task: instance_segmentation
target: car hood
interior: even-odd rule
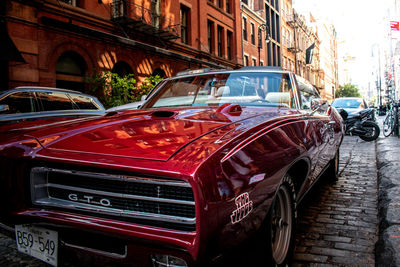
[[[59,155],[64,152],[68,153],[93,154],[104,156],[123,157],[150,160],[166,161],[184,147],[199,138],[233,123],[257,115],[252,112],[242,112],[240,116],[228,116],[209,108],[207,109],[177,110],[157,110],[153,111],[145,110],[115,112],[106,116],[81,123],[74,123],[61,126],[56,130],[43,130],[28,134],[35,137],[46,150],[53,151]],[[57,132],[49,134],[49,132]]]

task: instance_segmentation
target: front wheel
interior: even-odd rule
[[[268,266],[285,266],[291,257],[294,243],[296,218],[295,213],[296,206],[295,203],[295,189],[291,177],[286,174],[281,185],[280,185],[275,198],[270,209],[266,225],[266,234],[268,262],[269,262]]]
[[[376,140],[379,136],[380,132],[380,130],[379,126],[375,123],[371,121],[366,121],[362,123],[362,127],[367,131],[367,133],[363,135],[359,135],[360,138],[365,141],[372,141]]]

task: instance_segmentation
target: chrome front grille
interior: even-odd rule
[[[195,231],[195,203],[192,189],[189,183],[183,181],[163,178],[151,178],[122,175],[117,175],[56,169],[44,167],[36,167],[31,169],[31,193],[33,205],[52,207],[71,210],[87,214],[144,224],[188,231]]]

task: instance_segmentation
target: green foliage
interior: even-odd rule
[[[358,89],[355,85],[349,84],[345,84],[344,86],[340,86],[339,88],[340,89],[336,91],[336,98],[341,97],[361,97],[360,93],[359,93]]]
[[[146,77],[144,82],[138,87],[136,87],[136,80],[132,73],[121,78],[118,74],[109,72],[103,73],[96,73],[86,79],[89,86],[89,93],[96,95],[105,107],[106,109],[112,107],[121,105],[137,101],[140,101],[142,95],[147,94],[153,87],[153,86],[163,79],[158,76],[152,76]]]
[[[139,101],[141,100],[141,96],[146,95],[147,95],[154,86],[163,79],[158,75],[154,76],[152,76],[146,77],[143,83],[137,89],[132,92],[132,97],[134,101]]]

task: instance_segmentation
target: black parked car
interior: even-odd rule
[[[64,89],[41,87],[18,87],[0,93],[0,123],[8,123],[20,121],[33,120],[47,118],[74,116],[80,116],[101,115],[105,113],[105,110],[103,106],[97,98],[77,91]]]

